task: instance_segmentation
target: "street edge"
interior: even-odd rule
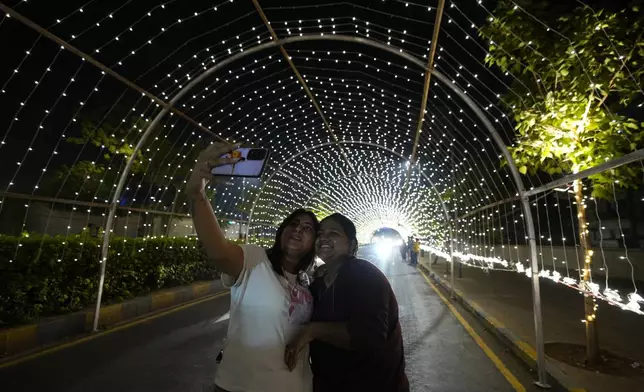
[[[455,300],[459,303],[472,314],[482,321],[487,328],[522,361],[531,369],[536,370],[537,366],[536,355],[536,351],[529,343],[518,337],[510,330],[493,317],[489,315],[478,305],[474,302],[466,298],[460,290],[454,289]],[[546,359],[546,371],[549,377],[549,381],[557,389],[573,392],[588,392],[585,388],[577,387],[575,383],[560,369],[550,360]],[[441,287],[451,293],[450,285],[436,273],[421,262],[418,267],[428,274],[429,277]]]
[[[41,351],[46,351],[92,332],[94,313],[94,309],[87,309],[82,311],[64,315],[47,318],[33,324],[4,329],[0,330],[0,368],[9,366],[17,361],[22,362],[21,358],[36,355]],[[102,306],[99,328],[103,329],[133,322],[187,303],[193,302],[221,291],[223,287],[219,280],[196,282],[192,284],[158,291],[145,296],[135,298],[121,303]]]

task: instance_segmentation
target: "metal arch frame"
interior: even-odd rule
[[[136,155],[153,130],[170,110],[185,94],[212,74],[224,67],[242,58],[264,50],[292,43],[315,41],[336,41],[357,43],[376,48],[396,55],[403,58],[425,70],[425,65],[421,60],[410,54],[373,40],[359,37],[343,35],[308,35],[285,38],[277,42],[268,42],[257,45],[227,58],[209,68],[182,88],[157,115],[144,132],[129,158],[121,175],[112,199],[112,205],[109,213],[101,251],[101,271],[94,323],[94,329],[97,330],[100,307],[109,243],[109,238],[120,196]],[[537,257],[536,237],[533,218],[524,184],[517,167],[507,147],[499,134],[494,128],[489,120],[475,103],[446,77],[434,68],[431,74],[436,77],[465,102],[483,124],[490,134],[505,158],[522,201],[522,206],[528,228],[528,233],[531,252],[531,258],[533,293],[533,308],[537,347],[538,381],[540,385],[547,386],[544,351],[540,294],[539,269]]]

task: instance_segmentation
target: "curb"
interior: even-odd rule
[[[478,305],[472,301],[467,299],[460,290],[454,289],[455,300],[475,316],[498,338],[511,350],[513,354],[523,361],[530,369],[537,371],[536,351],[529,343],[518,337],[510,330],[493,317],[489,315]],[[546,373],[550,376],[548,380],[556,390],[562,390],[572,392],[587,392],[587,390],[578,386],[558,367],[550,360],[546,359]],[[434,282],[447,291],[452,292],[449,284],[423,263],[419,262],[419,268],[423,269]]]
[[[0,359],[26,353],[35,349],[53,345],[67,339],[77,337],[91,332],[93,328],[94,312],[93,308],[70,314],[46,318],[34,324],[0,330]],[[121,303],[103,306],[100,313],[99,328],[105,328],[172,307],[221,291],[223,287],[219,280],[197,282],[190,285],[161,290],[142,297],[138,297]]]

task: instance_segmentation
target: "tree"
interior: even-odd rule
[[[515,119],[516,139],[510,151],[522,174],[536,175],[539,171],[554,175],[580,172],[643,147],[644,133],[639,131],[643,125],[629,115],[639,94],[644,70],[643,22],[636,7],[615,12],[603,10],[596,13],[588,7],[551,9],[554,4],[535,2],[525,6],[531,15],[505,0],[498,4],[495,15],[479,33],[489,42],[489,53],[485,62],[515,76],[511,89],[502,99]],[[585,183],[592,191],[592,196],[599,198],[613,198],[613,186],[626,187],[637,185],[642,175],[641,170],[633,166],[624,166],[589,177],[586,181],[575,181],[574,188],[578,216],[579,238],[585,266],[581,273],[582,286],[590,294],[590,270],[593,253],[589,243],[583,190]],[[591,365],[600,362],[594,298],[587,293],[584,300],[587,349],[587,363]]]
[[[116,113],[107,118],[99,121],[97,115],[91,114],[81,121],[80,136],[66,138],[67,143],[79,145],[90,145],[99,149],[100,155],[97,161],[81,160],[70,166],[66,165],[60,166],[51,177],[48,187],[61,190],[63,197],[75,198],[81,196],[89,196],[103,201],[108,200],[122,168],[127,160],[134,153],[134,148],[147,124],[141,117],[131,117],[119,122],[114,119],[124,118]],[[157,206],[164,201],[171,203],[173,213],[176,205],[180,205],[181,189],[190,172],[199,149],[186,144],[179,145],[178,138],[168,137],[167,129],[162,128],[150,137],[136,155],[130,173],[136,177],[133,183],[142,185],[133,192],[133,204]],[[147,192],[152,197],[145,197]]]
[[[50,194],[58,194],[59,197],[68,199],[85,198],[92,201],[96,199],[101,202],[109,199],[112,189],[111,184],[117,180],[115,171],[106,170],[106,166],[89,161],[80,161],[71,166],[65,165],[58,167],[51,177],[48,177],[43,187]]]

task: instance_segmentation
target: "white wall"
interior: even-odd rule
[[[31,203],[26,216],[25,229],[28,233],[45,234],[52,236],[61,235],[72,235],[81,233],[90,223],[97,227],[105,228],[107,212],[104,217],[101,210],[94,208],[89,215],[86,207],[79,207],[75,210],[60,210],[52,209],[48,203]],[[168,215],[158,215],[133,212],[126,216],[117,216],[114,223],[113,230],[114,235],[120,236],[139,237],[144,235],[182,237],[195,235],[192,219],[187,217],[175,217],[170,220]],[[246,233],[247,224],[235,222],[224,227],[224,231],[228,239],[235,240],[239,238],[239,232]],[[21,220],[17,220],[13,224],[18,230]]]
[[[91,223],[96,226],[104,228],[107,220],[107,212],[104,217],[98,210],[94,208],[93,213],[87,214],[88,207],[76,207],[76,210],[60,210],[52,209],[47,203],[32,203],[28,210],[25,222],[25,230],[31,233],[46,234],[51,236],[62,235],[71,235],[78,234]],[[116,217],[114,224],[114,235],[123,236],[136,237],[140,225],[142,226],[144,222],[144,218],[139,214],[132,214],[127,217]]]
[[[602,250],[598,247],[593,247],[594,253],[592,261],[592,275],[598,277],[606,275],[607,269],[609,277],[630,279],[633,273],[636,280],[644,281],[644,251],[629,249],[604,249],[602,254]],[[573,246],[564,247],[560,246],[538,246],[538,260],[546,269],[553,270],[553,261],[556,268],[560,272],[565,271],[566,266],[572,270],[576,270],[582,263],[580,249]],[[507,246],[496,245],[494,249],[483,253],[479,251],[475,252],[469,252],[488,257],[496,257],[513,262],[522,261],[527,268],[530,261],[530,250],[527,245],[515,246]],[[628,260],[626,256],[626,250],[628,254]],[[607,268],[603,266],[604,262]]]

